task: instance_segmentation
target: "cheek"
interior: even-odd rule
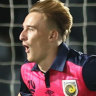
[[[32,33],[28,34],[28,42],[30,46],[34,44],[35,43],[36,43],[38,37],[34,34],[30,34]]]
[[[44,50],[45,49],[44,46],[47,47],[48,43],[48,36],[45,34],[37,34],[37,32],[35,33],[34,33],[30,34],[32,33],[28,34],[28,43],[31,48],[38,51],[42,49]]]

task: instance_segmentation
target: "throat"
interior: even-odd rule
[[[44,73],[45,73],[50,69],[51,65],[52,64],[40,64],[42,65],[38,64],[38,66],[41,72],[42,71]]]
[[[53,51],[54,50],[47,52],[49,53],[51,53],[47,55],[46,58],[44,58],[41,62],[37,63],[40,70],[41,71],[45,73],[50,69],[56,57],[57,53],[57,48],[52,48],[55,50]]]

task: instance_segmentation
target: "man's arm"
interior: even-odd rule
[[[96,91],[96,56],[90,56],[86,62],[85,62],[82,72],[84,80],[86,85],[89,90]]]

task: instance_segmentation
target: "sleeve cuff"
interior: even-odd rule
[[[32,96],[32,95],[28,93],[20,92],[20,95],[23,96]]]

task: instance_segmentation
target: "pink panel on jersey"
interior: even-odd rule
[[[64,93],[65,95],[63,88],[64,86],[62,82],[64,80],[75,80],[77,85],[78,95],[76,96],[96,96],[95,93],[96,95],[96,92],[95,92],[88,90],[88,89],[85,84],[83,80],[82,73],[82,67],[75,64],[69,61],[68,62],[67,60],[66,65],[63,72],[58,71],[50,69],[49,74],[50,72],[50,88],[46,88],[45,79],[45,77],[43,73],[39,71],[32,71],[32,69],[35,64],[36,63],[29,63],[22,65],[21,70],[21,72],[22,78],[24,82],[27,86],[31,93],[35,95],[32,96],[65,96]]]

